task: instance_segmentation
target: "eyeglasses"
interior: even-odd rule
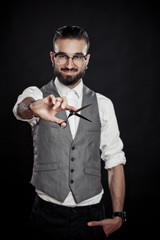
[[[85,55],[81,55],[79,54],[78,56],[78,54],[72,57],[69,57],[68,55],[61,53],[54,53],[54,57],[56,58],[56,63],[59,65],[66,65],[64,64],[68,63],[69,59],[71,58],[73,62],[73,64],[79,67],[82,67],[83,66],[86,59],[87,59],[87,55],[83,56]]]

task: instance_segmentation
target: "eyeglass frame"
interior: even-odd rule
[[[77,57],[78,55],[78,54],[73,56],[73,57],[68,56],[66,53],[61,52],[55,53],[57,52],[53,52],[55,58],[60,55],[63,55],[67,57],[67,60],[65,64],[61,64],[64,65],[69,61],[70,57],[71,58],[74,65],[76,65],[76,66],[78,65],[74,64],[74,60],[73,62],[74,57]],[[84,58],[85,61],[87,58],[87,56],[88,54],[84,55],[79,55]],[[61,65],[60,63],[59,65]],[[83,65],[82,64],[82,66],[83,66]]]

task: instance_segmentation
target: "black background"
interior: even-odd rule
[[[146,1],[100,1],[50,1],[6,1],[1,8],[1,85],[0,89],[1,93],[1,161],[2,165],[1,172],[1,198],[3,202],[3,221],[5,234],[11,234],[18,238],[21,231],[25,232],[34,195],[34,189],[29,183],[32,170],[32,141],[30,125],[16,120],[11,112],[19,94],[28,86],[36,86],[40,87],[52,79],[52,68],[49,53],[52,49],[52,38],[56,29],[64,25],[78,25],[82,27],[88,32],[91,42],[90,52],[91,56],[88,70],[84,79],[85,84],[94,90],[110,98],[114,104],[126,155],[127,163],[125,167],[126,185],[126,191],[125,208],[128,220],[119,231],[110,236],[110,239],[128,239],[135,236],[138,240],[145,235],[156,236],[157,222],[159,207],[159,169],[160,165],[159,152],[159,86],[158,82],[160,75],[159,67],[160,41],[158,3]],[[106,210],[109,217],[111,211],[111,205],[107,190],[107,172],[103,171],[103,181],[106,192],[104,198],[106,202]]]

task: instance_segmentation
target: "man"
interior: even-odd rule
[[[85,86],[82,79],[85,74],[90,58],[89,49],[89,38],[86,32],[82,28],[75,26],[64,26],[56,31],[53,40],[53,52],[50,52],[51,61],[54,68],[55,79],[51,81],[40,89],[36,87],[29,87],[19,96],[17,102],[14,107],[13,111],[17,119],[29,122],[32,127],[34,151],[34,160],[33,171],[31,182],[35,188],[37,194],[33,207],[31,215],[31,227],[33,239],[104,239],[121,227],[123,218],[123,208],[125,192],[125,185],[123,165],[126,161],[123,150],[123,144],[119,136],[119,131],[115,114],[112,102],[107,98],[99,94],[94,92]],[[113,218],[106,219],[102,202],[103,190],[101,182],[100,159],[105,160],[105,168],[108,169],[108,182],[112,200],[113,212]],[[92,122],[81,119],[74,114],[67,119],[68,113],[73,113],[77,109],[90,104],[92,104],[81,111],[81,114]]]

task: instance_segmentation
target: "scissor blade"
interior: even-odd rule
[[[75,115],[86,120],[90,122],[92,122],[92,121],[81,115],[77,113],[75,113]]]
[[[79,109],[78,109],[75,111],[76,113],[86,108],[92,104],[89,104],[85,106]]]

